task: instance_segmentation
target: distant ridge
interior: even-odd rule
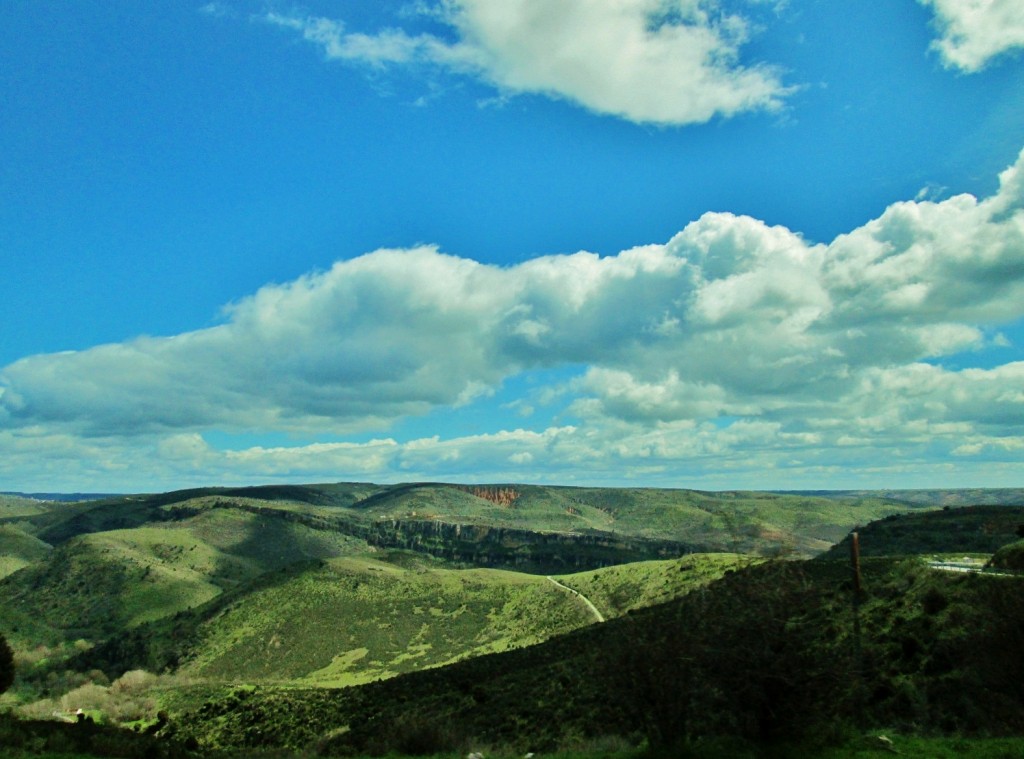
[[[125,495],[121,493],[32,493],[13,491],[0,491],[0,495],[12,496],[43,501],[70,502],[101,500],[107,498],[115,498]]]
[[[1024,505],[1024,488],[1014,488],[930,488],[908,489],[838,489],[778,490],[764,491],[778,494],[839,499],[858,499],[872,496],[915,505],[950,506],[961,506],[982,504],[997,505]]]

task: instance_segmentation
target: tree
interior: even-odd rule
[[[6,692],[13,683],[15,671],[13,653],[5,638],[0,633],[0,694]]]

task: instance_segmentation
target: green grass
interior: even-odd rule
[[[557,577],[560,582],[586,596],[606,618],[620,616],[633,610],[672,600],[719,578],[728,570],[747,565],[756,559],[745,555],[724,553],[720,554],[691,554],[676,560],[638,562]]]
[[[51,549],[49,545],[13,524],[0,524],[0,579],[24,567],[44,559]]]
[[[923,737],[889,734],[893,749],[877,747],[876,735],[850,739],[845,745],[830,747],[817,747],[801,745],[778,746],[773,749],[747,746],[735,742],[716,740],[700,741],[665,755],[653,754],[641,748],[585,748],[539,754],[545,759],[655,759],[662,756],[678,759],[759,759],[763,757],[778,759],[881,759],[896,755],[910,759],[1013,759],[1024,756],[1024,738]],[[110,754],[100,753],[61,752],[0,747],[0,756],[4,759],[94,759]],[[239,753],[218,753],[219,759],[236,759],[240,757],[265,757],[269,759],[301,759],[310,755],[306,752],[257,751],[250,750]],[[482,752],[487,759],[520,759],[522,752],[498,748],[482,747]],[[466,753],[461,751],[421,755],[417,759],[464,759]],[[389,759],[413,759],[409,756],[391,753]],[[349,759],[369,759],[365,754]],[[204,753],[192,754],[201,758]]]
[[[892,747],[900,756],[912,759],[962,759],[967,756],[973,759],[1018,759],[1024,755],[1024,738],[924,737],[910,735],[886,734],[892,741]],[[894,756],[893,752],[876,746],[876,742],[869,738],[854,740],[843,746],[818,750],[814,755],[820,759],[871,759]]]
[[[327,564],[292,573],[249,592],[200,626],[202,643],[194,659],[181,670],[183,675],[232,682],[290,682],[322,686],[350,685],[427,667],[439,666],[467,657],[531,644],[593,622],[586,609],[541,577],[497,570],[407,569],[364,557],[331,560]]]
[[[6,633],[15,642],[55,644],[61,640],[83,638],[95,641],[131,627],[201,605],[224,591],[299,561],[340,556],[353,551],[366,549],[365,543],[340,534],[313,529],[303,524],[229,508],[204,510],[181,521],[148,523],[136,527],[84,534],[49,552],[43,548],[36,562],[0,584],[0,609],[8,621]],[[23,535],[22,545],[36,539]]]

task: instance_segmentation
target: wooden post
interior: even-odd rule
[[[851,532],[851,560],[853,572],[853,580],[855,597],[859,599],[862,592],[862,580],[860,560],[859,533],[855,532]]]
[[[854,682],[854,702],[855,718],[860,727],[864,722],[863,664],[861,645],[860,605],[863,592],[860,557],[859,535],[855,530],[851,535],[851,565],[853,573],[853,589],[852,604],[853,608]]]

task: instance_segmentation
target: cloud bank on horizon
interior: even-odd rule
[[[141,337],[75,351],[29,355],[0,368],[0,482],[21,483],[19,489],[102,489],[105,481],[125,490],[283,479],[452,480],[675,484],[692,479],[710,487],[821,487],[879,483],[962,484],[962,471],[978,485],[1019,485],[1024,451],[1024,359],[1007,332],[1024,321],[1024,150],[989,194],[907,199],[827,242],[810,242],[800,231],[738,213],[707,211],[665,242],[645,241],[609,256],[590,252],[529,257],[502,265],[430,244],[383,248],[260,289],[225,306],[217,324],[165,337]],[[449,0],[438,5],[412,4],[405,12],[430,18],[436,31],[350,31],[344,20],[275,9],[252,16],[318,47],[324,59],[375,69],[434,69],[482,83],[503,98],[532,93],[631,123],[684,127],[748,113],[778,113],[804,85],[778,64],[749,58],[760,31],[752,12],[770,13],[782,3],[717,4],[698,0],[564,0],[554,13],[548,0]],[[1024,15],[1014,0],[918,0],[933,13],[934,49],[944,67],[969,76],[1024,46]],[[467,432],[424,434],[407,420],[475,414],[491,420]],[[267,433],[298,443],[243,442]],[[227,5],[210,3],[204,14],[227,14]]]
[[[82,351],[25,358],[6,367],[0,405],[5,472],[80,447],[123,468],[156,449],[167,466],[222,477],[346,471],[368,476],[463,476],[486,471],[510,480],[561,475],[568,466],[592,478],[655,475],[684,460],[719,469],[772,469],[795,461],[824,474],[848,459],[940,449],[952,456],[1015,464],[1024,450],[1024,362],[952,371],[930,361],[1003,342],[998,326],[1024,317],[1024,152],[988,199],[959,195],[941,202],[906,201],[828,244],[810,244],[794,231],[726,213],[707,213],[664,244],[642,246],[603,258],[591,253],[540,257],[505,269],[445,254],[432,247],[376,251],[285,284],[271,285],[227,308],[224,324],[167,338],[144,338]],[[305,433],[370,432],[433,409],[470,404],[518,374],[573,366],[575,374],[531,403],[570,398],[562,414],[576,421],[535,431],[516,429],[453,439],[392,440],[219,451],[204,441],[200,431],[277,429]]]

